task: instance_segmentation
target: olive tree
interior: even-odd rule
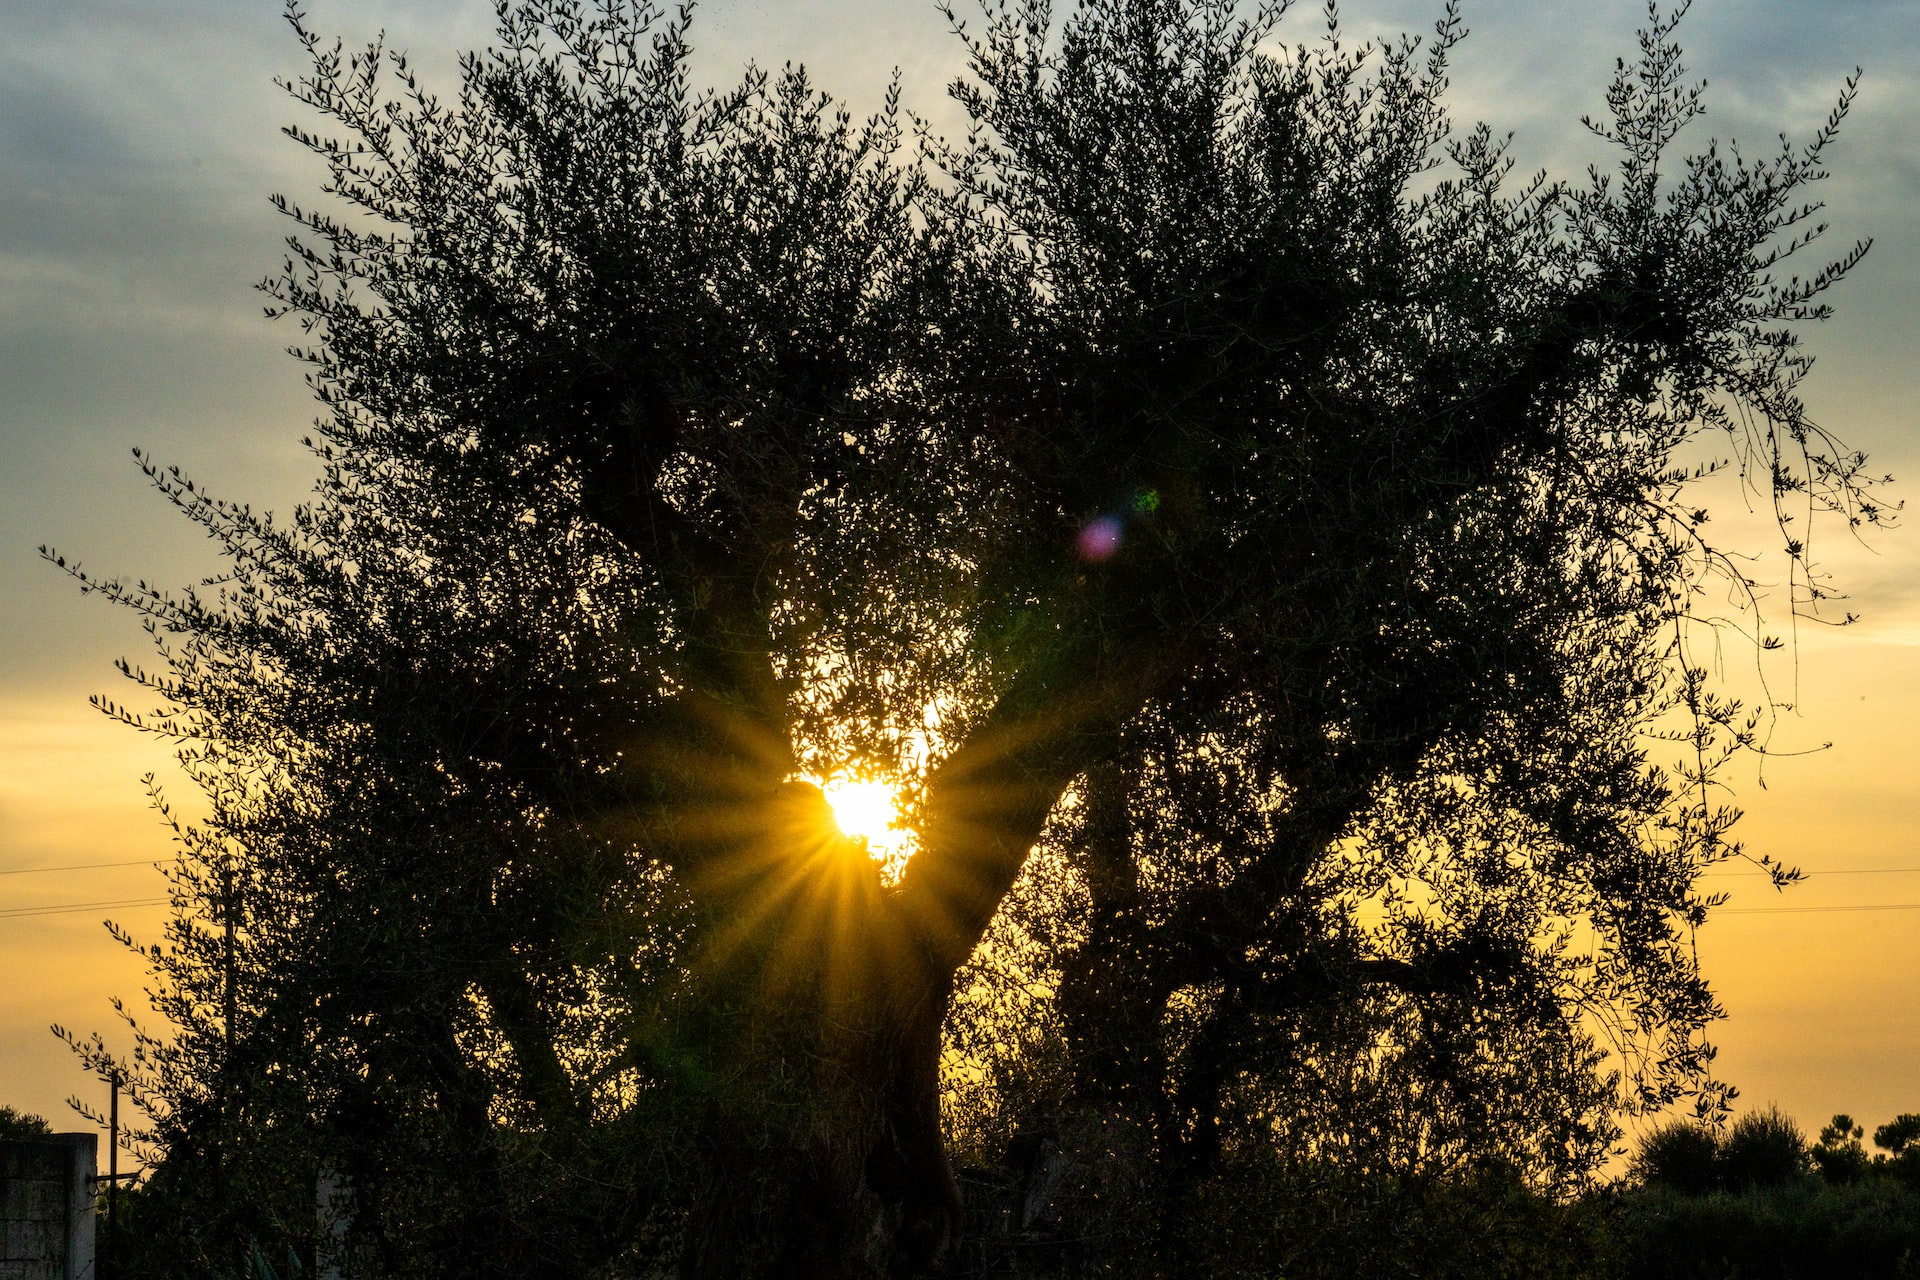
[[[1443,105],[1455,13],[1425,43],[1279,45],[1280,3],[1244,17],[1227,0],[1022,0],[988,10],[955,93],[972,126],[946,142],[897,107],[858,124],[796,69],[698,93],[688,78],[690,16],[642,1],[500,0],[495,45],[463,60],[457,96],[436,98],[401,55],[325,43],[290,9],[313,70],[290,88],[332,128],[290,132],[326,165],[325,205],[280,202],[298,229],[269,293],[306,334],[320,476],[312,501],[279,522],[152,465],[155,484],[222,546],[224,574],[183,595],[84,579],[145,613],[165,655],[148,728],[176,735],[213,816],[184,835],[172,946],[151,953],[176,1038],[147,1041],[145,1089],[163,1158],[235,1163],[252,1134],[286,1134],[291,1185],[325,1168],[353,1188],[352,1249],[368,1271],[575,1275],[674,1255],[684,1275],[921,1273],[951,1260],[963,1215],[946,1129],[990,1143],[1048,1116],[1117,1133],[1170,1241],[1187,1195],[1266,1143],[1336,1154],[1353,1136],[1308,1122],[1302,1098],[1379,1096],[1393,1079],[1433,1100],[1433,1128],[1382,1128],[1380,1160],[1503,1148],[1550,1181],[1591,1167],[1614,1108],[1705,1087],[1712,1000],[1687,947],[1700,869],[1735,854],[1715,763],[1754,739],[1755,723],[1687,654],[1701,584],[1735,569],[1689,492],[1690,449],[1719,448],[1769,493],[1863,524],[1881,515],[1862,465],[1811,422],[1795,391],[1807,365],[1796,331],[1863,249],[1802,277],[1781,268],[1818,235],[1808,194],[1852,90],[1810,143],[1763,156],[1674,150],[1701,101],[1658,14],[1594,128],[1618,153],[1614,173],[1517,184],[1490,129],[1454,130]],[[839,772],[899,779],[916,844],[903,865],[881,866],[835,829],[816,782]],[[965,1059],[1043,1085],[968,1094],[950,1072]],[[1400,1065],[1334,1089],[1327,1072],[1384,1042]],[[994,1040],[1015,1015],[1045,1051],[1012,1063]],[[1678,722],[1681,765],[1651,755]]]

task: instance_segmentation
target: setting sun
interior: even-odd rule
[[[886,782],[851,778],[836,778],[823,785],[823,792],[833,812],[836,824],[845,835],[866,839],[871,854],[878,856],[890,854],[907,839],[908,833],[894,825],[897,815],[896,790]]]

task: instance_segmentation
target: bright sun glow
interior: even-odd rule
[[[836,823],[845,835],[866,838],[870,853],[876,856],[891,856],[907,841],[909,833],[893,826],[897,815],[895,788],[885,782],[850,778],[835,778],[824,785],[823,792],[833,812]]]

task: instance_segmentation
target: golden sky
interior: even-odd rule
[[[88,710],[88,693],[121,694],[109,660],[146,655],[132,620],[79,593],[32,554],[46,540],[102,569],[182,584],[209,570],[205,545],[143,490],[125,452],[141,444],[233,497],[283,509],[301,495],[311,473],[296,443],[311,415],[295,368],[278,350],[293,334],[262,322],[250,284],[276,267],[282,230],[264,201],[272,190],[304,196],[317,176],[276,128],[296,116],[269,82],[300,70],[274,6],[246,0],[179,0],[161,8],[116,0],[16,0],[0,8],[0,458],[0,842],[0,1101],[72,1126],[65,1096],[105,1097],[45,1028],[54,1021],[126,1044],[107,998],[139,1007],[144,974],[101,930],[106,914],[151,939],[164,913],[151,905],[37,914],[50,907],[159,897],[158,873],[138,866],[14,873],[166,856],[166,835],[146,806],[139,775],[168,769],[168,752]],[[1741,774],[1745,840],[1812,873],[1807,884],[1776,896],[1757,875],[1714,880],[1735,896],[1698,939],[1707,970],[1731,1016],[1718,1027],[1719,1069],[1751,1104],[1777,1103],[1811,1129],[1841,1109],[1872,1125],[1920,1105],[1920,613],[1920,535],[1896,530],[1861,550],[1830,530],[1828,560],[1864,621],[1846,630],[1801,627],[1791,663],[1768,674],[1796,703],[1773,737],[1782,753],[1833,743]],[[1711,83],[1706,134],[1763,140],[1817,126],[1846,72],[1865,63],[1864,96],[1834,156],[1829,198],[1836,250],[1859,235],[1879,240],[1859,275],[1834,295],[1841,317],[1810,338],[1821,363],[1808,387],[1818,417],[1912,485],[1920,460],[1912,413],[1920,395],[1920,157],[1920,7],[1900,0],[1699,0],[1681,38]],[[1522,171],[1547,163],[1564,173],[1598,157],[1578,128],[1644,11],[1642,4],[1478,0],[1456,75],[1458,115],[1513,129]],[[866,111],[893,66],[902,68],[909,104],[944,120],[940,86],[957,61],[931,4],[909,0],[709,0],[696,33],[702,65],[728,77],[750,56],[769,66],[796,57]],[[316,0],[313,21],[359,40],[383,25],[431,69],[484,37],[490,7],[480,0]],[[1350,36],[1427,27],[1438,4],[1349,0]]]

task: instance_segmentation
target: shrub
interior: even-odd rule
[[[1605,1218],[1597,1202],[1560,1202],[1525,1183],[1515,1170],[1492,1161],[1427,1176],[1368,1175],[1328,1163],[1312,1162],[1236,1171],[1212,1183],[1188,1207],[1192,1238],[1185,1253],[1173,1256],[1144,1250],[1097,1273],[1105,1276],[1159,1280],[1188,1276],[1220,1280],[1342,1280],[1376,1277],[1417,1277],[1421,1280],[1593,1280],[1606,1274]],[[1021,1275],[1056,1275],[1060,1272],[1020,1271]]]
[[[1718,1187],[1721,1178],[1719,1140],[1713,1130],[1695,1122],[1675,1121],[1655,1129],[1643,1138],[1632,1164],[1632,1173],[1643,1182],[1659,1185],[1682,1195],[1705,1195]]]
[[[1773,1107],[1741,1116],[1719,1147],[1720,1178],[1726,1187],[1736,1191],[1755,1186],[1775,1186],[1801,1178],[1807,1172],[1809,1162],[1807,1142],[1796,1122]]]
[[[1611,1221],[1617,1280],[1878,1280],[1897,1280],[1914,1274],[1914,1261],[1920,1258],[1920,1195],[1888,1180],[1870,1178],[1846,1186],[1829,1186],[1811,1178],[1737,1193],[1723,1191],[1701,1196],[1682,1195],[1658,1184],[1639,1188],[1622,1195]]]

